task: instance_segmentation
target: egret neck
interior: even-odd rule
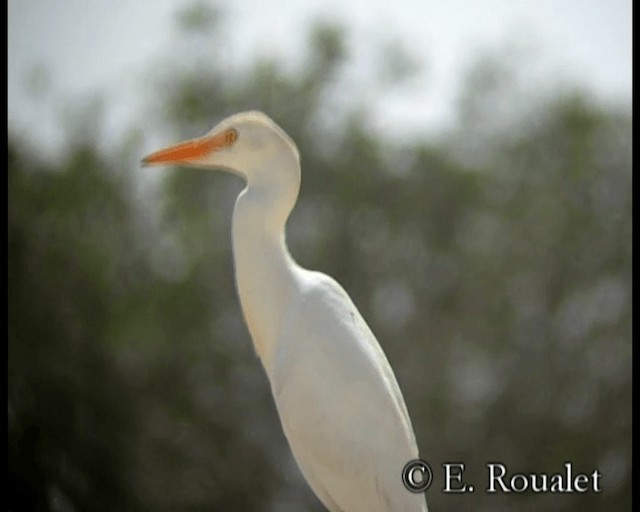
[[[280,159],[280,169],[261,169],[257,172],[248,172],[246,176],[247,186],[239,196],[234,209],[232,235],[237,289],[246,321],[257,352],[267,372],[270,373],[272,353],[286,312],[289,308],[291,294],[296,288],[297,273],[299,268],[290,255],[286,245],[285,224],[297,199],[300,181],[300,170],[297,158]],[[274,176],[281,178],[274,182]],[[289,168],[282,169],[283,164]],[[261,178],[270,176],[269,180]],[[291,175],[298,178],[292,180]]]

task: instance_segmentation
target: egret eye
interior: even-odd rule
[[[231,145],[237,141],[238,135],[237,130],[236,130],[232,128],[227,131],[224,137],[225,144],[227,145]]]

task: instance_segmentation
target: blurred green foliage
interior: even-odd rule
[[[506,91],[510,67],[480,60],[470,72],[460,103],[460,127],[434,141],[394,138],[371,128],[367,106],[349,98],[350,109],[336,109],[335,97],[353,93],[339,86],[349,59],[346,30],[325,22],[312,27],[304,67],[287,71],[278,59],[265,57],[242,69],[232,69],[216,56],[223,16],[198,4],[178,15],[183,44],[198,50],[190,63],[166,61],[149,80],[156,84],[148,108],[158,113],[149,125],[165,126],[178,138],[201,134],[227,113],[257,108],[271,115],[296,140],[302,156],[303,182],[300,199],[287,228],[291,252],[302,265],[332,274],[349,291],[385,348],[405,395],[423,457],[436,469],[436,482],[427,495],[431,510],[458,508],[537,511],[631,510],[631,123],[629,113],[603,106],[584,93],[566,92],[531,99],[530,91]],[[230,213],[242,183],[222,174],[185,169],[167,172],[157,187],[145,186],[145,172],[135,164],[139,143],[107,156],[90,137],[75,139],[62,161],[40,161],[36,148],[10,134],[8,166],[9,320],[8,426],[10,510],[243,510],[323,510],[294,466],[279,425],[267,383],[243,323],[234,288],[230,242]],[[465,462],[465,479],[483,488],[488,461],[501,461],[513,471],[559,473],[567,460],[582,472],[602,471],[601,495],[443,495],[441,463]],[[508,123],[495,117],[508,110]]]

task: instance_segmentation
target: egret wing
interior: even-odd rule
[[[297,304],[284,323],[278,350],[270,374],[273,393],[285,434],[300,468],[315,492],[331,510],[366,511],[425,511],[424,496],[412,494],[405,489],[400,476],[405,463],[418,456],[414,433],[401,392],[387,359],[374,336],[345,291],[332,279],[320,273],[309,273]]]

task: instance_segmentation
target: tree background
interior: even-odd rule
[[[304,66],[293,69],[274,56],[237,69],[225,60],[220,38],[227,23],[221,11],[197,3],[177,14],[181,43],[195,56],[190,61],[162,58],[146,73],[148,118],[108,151],[100,147],[102,100],[76,105],[63,126],[68,144],[61,160],[42,159],[35,142],[9,129],[8,168],[8,406],[9,510],[163,510],[323,511],[296,468],[282,433],[267,382],[242,319],[233,278],[229,225],[233,204],[243,185],[233,176],[190,169],[139,169],[147,130],[163,136],[163,144],[203,133],[225,115],[252,108],[267,112],[294,138],[302,154],[303,180],[299,202],[288,223],[288,244],[299,264],[331,274],[346,288],[378,337],[396,373],[410,412],[422,457],[434,467],[436,480],[426,496],[432,510],[631,510],[631,107],[605,105],[577,86],[538,92],[523,77],[517,54],[487,54],[470,66],[460,95],[455,126],[427,139],[374,128],[366,101],[350,95],[348,28],[322,21],[310,28]],[[465,462],[465,479],[484,489],[488,461],[502,461],[512,472],[561,472],[567,460],[582,472],[602,471],[601,494],[442,495],[443,462]],[[374,77],[381,87],[401,87],[412,71],[411,54],[399,48],[382,56]]]

